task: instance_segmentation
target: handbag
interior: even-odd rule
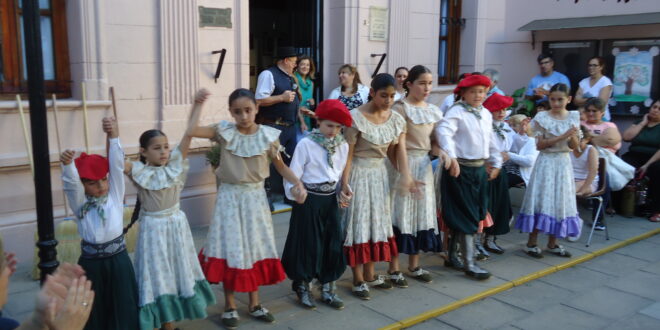
[[[613,191],[618,191],[624,188],[628,182],[634,178],[635,172],[635,168],[627,163],[617,156],[611,151],[605,148],[597,147],[600,157],[605,159],[607,163],[607,171],[610,187]]]

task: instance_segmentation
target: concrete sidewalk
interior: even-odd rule
[[[459,300],[501,285],[525,275],[568,261],[568,259],[547,255],[542,259],[534,259],[524,254],[521,249],[528,236],[513,230],[510,234],[499,237],[498,242],[508,251],[503,255],[496,255],[479,264],[493,273],[492,279],[480,282],[469,279],[460,272],[443,267],[443,260],[439,255],[427,254],[422,256],[421,265],[432,273],[434,281],[428,285],[409,278],[409,288],[386,290],[372,289],[370,301],[363,301],[351,296],[351,272],[347,271],[338,283],[338,293],[344,300],[347,307],[339,312],[319,302],[317,310],[311,311],[298,307],[295,295],[290,289],[290,281],[262,288],[260,294],[263,305],[272,311],[277,320],[274,325],[262,324],[251,319],[247,313],[247,294],[237,294],[241,329],[376,329]],[[639,218],[630,219],[617,216],[608,218],[611,239],[606,242],[603,232],[596,232],[590,247],[585,247],[588,227],[584,226],[585,233],[577,243],[562,242],[573,254],[575,258],[658,228],[658,224]],[[592,264],[596,267],[606,266],[613,272],[644,267],[660,258],[656,243],[660,243],[660,236],[655,236],[650,244],[646,242],[618,250],[602,262],[600,257],[586,263]],[[21,270],[11,279],[9,301],[4,310],[5,315],[21,320],[25,319],[33,308],[38,284],[29,279],[27,270]],[[177,326],[183,329],[211,329],[221,327],[220,316],[224,307],[221,286],[214,286],[219,304],[208,308],[209,316],[206,320],[179,322]],[[597,271],[582,270],[587,278],[567,281],[556,280],[557,292],[569,291],[582,284],[587,285],[591,279],[606,281],[614,278]],[[290,212],[273,215],[277,245],[281,253],[287,235]],[[486,309],[483,313],[508,314],[507,308],[489,298],[479,303]],[[522,303],[539,307],[548,297],[542,292],[536,296],[531,291]],[[207,227],[193,228],[195,244],[199,250],[206,237]],[[384,274],[388,265],[381,262],[376,266],[380,274]],[[592,299],[602,299],[607,292],[594,292]],[[401,268],[406,269],[407,258],[403,255]],[[583,210],[583,219],[589,219],[589,211]],[[564,271],[546,277],[554,276],[561,279]],[[546,285],[546,294],[554,292]],[[453,326],[471,328],[471,324]],[[545,285],[529,282],[532,287]],[[513,314],[522,317],[527,311]],[[450,326],[450,321],[437,326]],[[545,246],[545,238],[539,244]],[[489,324],[484,324],[486,328],[492,328]],[[505,325],[508,319],[500,323]]]

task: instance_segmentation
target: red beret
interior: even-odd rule
[[[329,120],[333,121],[348,127],[351,127],[352,123],[352,118],[350,113],[346,106],[340,101],[336,99],[329,99],[323,101],[319,103],[315,111],[316,117],[320,119]]]
[[[107,158],[96,154],[89,155],[83,152],[79,157],[75,159],[75,165],[78,171],[80,178],[95,181],[103,179],[108,174],[109,170],[109,164]]]
[[[495,112],[498,111],[503,110],[509,107],[513,104],[513,98],[511,97],[502,95],[497,93],[493,93],[490,97],[489,96],[483,104],[483,106],[491,112]]]
[[[465,74],[464,80],[463,78],[454,90],[454,94],[458,94],[462,88],[466,88],[474,86],[482,86],[491,87],[491,80],[487,77],[483,75],[473,74]]]

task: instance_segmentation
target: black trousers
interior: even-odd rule
[[[283,154],[281,155],[284,162],[288,167],[290,163],[297,143],[296,139],[297,135],[295,125],[286,126],[265,124],[266,125],[277,129],[281,131],[279,139],[280,143],[285,149],[287,156]],[[270,170],[270,176],[266,181],[266,189],[270,200],[272,192],[283,194],[284,193],[282,177],[271,163]]]

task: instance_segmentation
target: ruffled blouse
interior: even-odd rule
[[[178,203],[180,198],[180,193],[184,186],[186,179],[189,166],[188,159],[183,159],[180,149],[177,147],[170,153],[170,158],[167,164],[163,166],[153,166],[144,164],[138,161],[132,163],[132,168],[128,176],[137,187],[142,209],[146,211],[153,212],[160,211],[172,207]]]
[[[269,167],[271,159],[281,157],[280,153],[283,149],[279,142],[280,131],[274,128],[268,126],[260,125],[256,132],[248,135],[240,133],[237,129],[235,123],[222,121],[215,125],[216,135],[213,139],[220,144],[220,162],[215,174],[221,182],[233,184],[252,183],[260,182],[266,179],[270,174]]]
[[[431,140],[435,126],[439,123],[443,116],[438,107],[432,104],[428,104],[427,107],[422,107],[414,106],[404,100],[396,102],[392,109],[403,116],[407,123],[406,138],[406,149],[411,150],[422,150],[431,151]]]
[[[564,119],[556,119],[551,116],[549,111],[544,111],[537,114],[532,121],[532,125],[533,135],[536,137],[542,137],[546,139],[560,136],[573,127],[580,128],[579,111],[569,111],[568,116]],[[567,152],[571,151],[568,145],[568,140],[566,139],[560,141],[552,146],[545,149],[541,150],[542,153],[546,152]]]
[[[399,142],[399,138],[401,134],[406,132],[406,120],[399,113],[392,111],[389,119],[381,124],[376,124],[366,119],[359,108],[351,110],[352,122],[352,127],[347,127],[344,132],[345,138],[349,144],[355,144],[354,153],[354,157],[372,158],[383,158],[387,157],[387,150],[390,145],[395,145]]]

